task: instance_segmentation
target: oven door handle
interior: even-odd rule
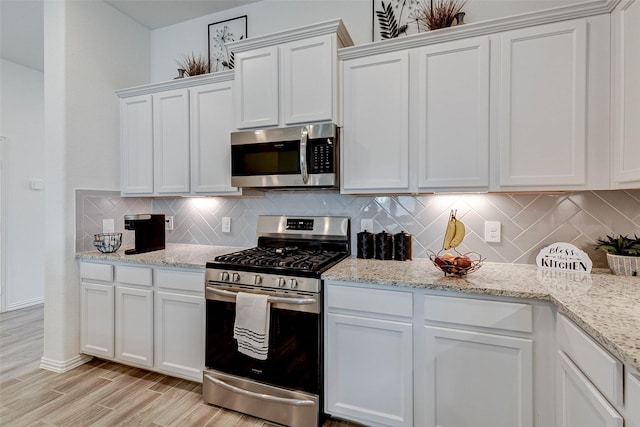
[[[221,380],[205,373],[204,377],[215,384],[230,391],[247,396],[263,400],[294,406],[313,406],[316,404],[310,400],[284,398],[261,393],[252,392],[235,386]]]
[[[275,297],[269,296],[267,300],[271,303],[281,303],[299,305],[315,304],[318,301],[314,298],[299,298],[279,297]],[[207,286],[206,290],[211,292],[223,296],[236,298],[237,292],[230,291]]]

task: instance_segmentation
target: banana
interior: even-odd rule
[[[443,243],[443,247],[446,251],[451,248],[451,241],[455,235],[456,229],[456,220],[454,211],[452,210],[448,221],[444,239]]]
[[[453,237],[450,242],[451,247],[456,247],[460,245],[464,239],[466,231],[465,226],[461,221],[456,219],[455,229],[455,233]]]
[[[454,248],[460,245],[464,239],[466,231],[464,224],[456,218],[456,212],[452,209],[450,216],[447,226],[443,243],[443,249],[448,250]]]

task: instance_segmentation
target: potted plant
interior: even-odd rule
[[[616,236],[611,236],[607,235],[605,239],[599,239],[595,248],[603,250],[607,252],[607,259],[608,265],[614,274],[621,275],[636,276],[640,275],[640,238],[634,234],[634,238],[620,235]]]

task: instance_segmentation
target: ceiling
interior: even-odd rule
[[[43,72],[44,54],[43,0],[0,0],[0,57],[12,62],[17,63]],[[261,0],[104,0],[109,4],[151,30],[171,25],[191,19],[255,2]]]

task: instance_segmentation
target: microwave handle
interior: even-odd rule
[[[300,142],[300,165],[303,183],[307,184],[309,179],[307,167],[307,152],[308,130],[306,127],[303,127]]]

